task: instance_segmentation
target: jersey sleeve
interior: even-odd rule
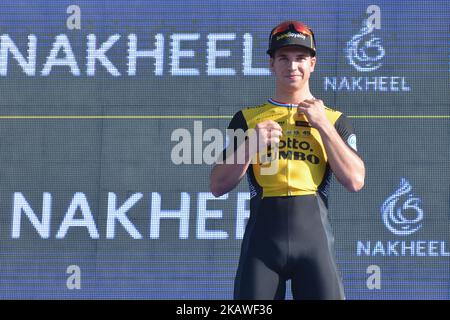
[[[345,143],[360,156],[359,152],[357,150],[357,142],[356,135],[354,131],[353,127],[349,119],[343,114],[342,114],[335,123],[335,127],[337,131]]]
[[[222,153],[222,160],[224,163],[226,158],[232,151],[227,149],[233,148],[233,152],[236,151],[239,146],[243,141],[238,141],[238,137],[232,133],[237,130],[248,131],[248,126],[243,114],[242,111],[238,111],[233,117],[229,124],[227,128],[226,137],[227,135],[226,141],[226,145]],[[232,139],[234,143],[230,143]]]

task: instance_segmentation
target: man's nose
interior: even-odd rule
[[[288,64],[289,71],[290,70],[297,70],[298,67],[298,63],[295,61],[290,61]]]

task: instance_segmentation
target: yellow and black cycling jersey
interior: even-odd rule
[[[235,114],[229,124],[228,128],[233,130],[240,129],[246,131],[251,128],[255,128],[258,123],[268,120],[276,121],[281,127],[283,132],[277,151],[269,150],[257,155],[256,162],[250,165],[247,174],[251,194],[251,198],[258,196],[257,198],[267,197],[309,195],[319,193],[327,205],[328,190],[331,178],[331,171],[327,161],[327,155],[319,131],[311,126],[305,116],[297,114],[297,106],[279,103],[271,99],[259,106],[244,108]],[[345,143],[356,152],[356,137],[349,121],[341,112],[325,107],[326,116],[335,127]],[[276,168],[271,174],[267,174],[269,167],[274,165],[272,161],[278,161]],[[235,139],[234,150],[238,143]]]

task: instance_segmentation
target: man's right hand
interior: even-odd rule
[[[280,141],[280,136],[282,136],[282,130],[279,124],[271,119],[257,124],[246,142],[240,145],[236,151],[237,155],[241,155],[244,161],[240,161],[238,160],[230,164],[216,164],[211,172],[210,181],[210,189],[214,196],[218,197],[232,190],[239,182],[245,174],[248,167],[253,157],[257,152],[264,151],[270,146],[276,146]]]
[[[278,145],[280,141],[280,137],[282,136],[282,129],[280,125],[276,122],[272,120],[266,120],[266,121],[259,123],[255,126],[255,133],[258,138],[258,147],[257,152],[263,151],[269,146],[273,146]]]

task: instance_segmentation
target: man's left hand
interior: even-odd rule
[[[322,100],[318,99],[307,99],[299,103],[297,110],[297,114],[304,114],[311,125],[313,127],[317,129],[321,128],[326,125],[330,124],[325,112],[325,108]]]

